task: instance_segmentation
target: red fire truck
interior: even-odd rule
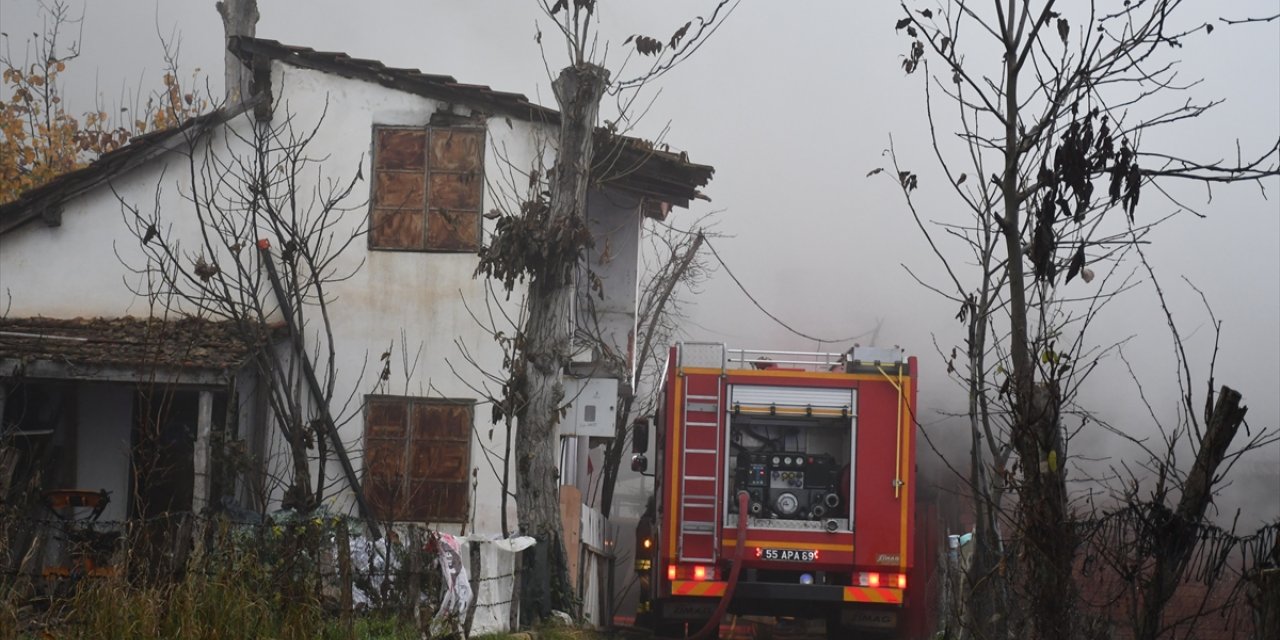
[[[682,637],[724,614],[825,619],[830,637],[847,637],[851,630],[904,636],[913,575],[915,422],[917,363],[897,349],[856,347],[845,354],[734,350],[720,344],[680,343],[670,350],[655,418],[654,495],[637,531],[636,563],[642,585],[638,620],[653,624],[661,635]],[[647,469],[645,437],[639,437],[632,468]]]

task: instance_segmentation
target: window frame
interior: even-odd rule
[[[483,245],[484,231],[484,203],[486,192],[486,171],[488,128],[482,124],[436,125],[403,125],[374,123],[371,128],[370,155],[371,176],[366,229],[366,246],[369,251],[453,254],[477,254]],[[463,175],[468,172],[448,169],[435,170],[430,166],[432,139],[441,132],[460,132],[479,135],[480,140],[478,157],[476,161],[476,176],[480,182],[478,200],[475,209],[457,209],[451,210],[475,215],[475,236],[471,248],[446,248],[430,246],[430,221],[434,211],[447,209],[431,206],[432,191],[430,187],[432,175]],[[383,245],[376,242],[375,225],[378,211],[419,211],[415,209],[384,207],[378,206],[380,172],[412,173],[412,170],[379,168],[379,134],[383,131],[405,131],[423,134],[421,175],[423,192],[421,210],[422,237],[420,246],[397,246]]]
[[[364,421],[362,437],[364,453],[361,483],[361,490],[377,518],[384,521],[444,523],[464,523],[469,521],[472,507],[472,441],[474,437],[475,399],[447,398],[382,394],[367,394],[365,398],[363,413]],[[465,462],[458,477],[453,479],[429,478],[417,479],[429,490],[439,490],[442,485],[457,485],[463,496],[458,513],[426,513],[417,501],[410,487],[414,482],[413,465],[418,442],[443,443],[462,446]],[[415,407],[460,407],[465,409],[466,418],[460,429],[461,436],[447,438],[419,439],[415,425]],[[385,505],[371,491],[373,478],[382,474],[372,473],[371,440],[391,443],[401,449],[395,492],[391,495],[393,504]],[[371,435],[370,428],[371,413],[377,403],[400,406],[403,413],[400,437]],[[387,508],[392,513],[382,513],[383,508]]]

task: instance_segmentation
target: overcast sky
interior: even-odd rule
[[[893,182],[864,175],[885,162],[882,153],[893,135],[901,162],[920,174],[919,202],[928,218],[959,222],[956,200],[947,197],[927,143],[921,74],[905,77],[899,63],[908,41],[892,29],[899,10],[894,2],[792,2],[745,0],[707,46],[661,82],[660,93],[635,134],[652,138],[669,125],[666,142],[717,168],[705,202],[675,214],[687,218],[720,209],[718,250],[754,297],[803,333],[832,338],[861,334],[881,323],[880,344],[898,344],[922,358],[922,423],[944,435],[937,411],[961,407],[933,345],[949,350],[961,336],[954,308],[911,280],[901,262],[928,280],[940,275]],[[1153,233],[1149,256],[1161,275],[1197,364],[1205,363],[1212,347],[1209,320],[1187,278],[1204,291],[1224,325],[1217,380],[1243,391],[1251,425],[1275,428],[1280,407],[1280,180],[1267,181],[1267,201],[1256,186],[1218,187],[1210,203],[1202,186],[1177,191],[1208,218],[1179,215]],[[552,106],[546,67],[534,38],[540,17],[533,0],[402,1],[262,0],[258,36],[368,58],[525,94]],[[1227,29],[1189,39],[1175,54],[1186,57],[1179,80],[1204,79],[1192,96],[1226,100],[1205,117],[1142,141],[1146,151],[1176,151],[1206,160],[1234,157],[1238,137],[1246,155],[1262,151],[1280,136],[1280,21]],[[160,34],[180,33],[182,65],[208,74],[220,90],[222,33],[212,1],[84,0],[72,5],[84,8],[82,56],[67,77],[72,100],[87,107],[95,86],[106,104],[115,104],[127,89],[156,87],[161,67]],[[1132,337],[1126,349],[1149,393],[1171,421],[1176,393],[1171,346],[1151,288],[1143,285],[1103,313],[1091,338],[1101,345]],[[791,335],[763,316],[721,272],[697,297],[685,338],[756,348],[839,350],[848,345],[818,345]],[[711,0],[605,0],[601,38],[616,52],[623,38],[637,31],[665,38],[689,17],[713,4]],[[1134,404],[1136,390],[1114,357],[1081,399],[1133,433],[1149,430],[1150,419]],[[1251,463],[1261,473],[1246,492],[1259,520],[1280,515],[1280,446]],[[40,24],[35,0],[2,0],[0,30],[15,58]],[[1196,4],[1180,15],[1185,27],[1227,16],[1274,14],[1275,0]],[[1178,207],[1148,191],[1137,214],[1149,220],[1174,212]],[[563,63],[563,52],[549,46],[546,61],[554,70]],[[1096,454],[1109,446],[1101,438],[1076,450]],[[1075,296],[1092,292],[1077,279],[1066,289]]]

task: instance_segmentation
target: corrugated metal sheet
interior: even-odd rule
[[[854,391],[850,389],[837,389],[781,386],[743,385],[739,384],[731,386],[731,404],[735,406],[756,406],[805,407],[839,409],[848,408],[851,414],[854,412]]]

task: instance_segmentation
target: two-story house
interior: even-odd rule
[[[103,521],[222,507],[263,514],[289,504],[289,475],[304,469],[327,510],[388,520],[428,522],[442,531],[498,534],[515,523],[515,501],[503,499],[504,435],[487,402],[502,374],[505,336],[518,325],[524,289],[518,282],[511,295],[476,273],[478,252],[500,216],[513,213],[554,167],[559,114],[520,95],[348,56],[242,36],[229,48],[252,74],[252,99],[141,138],[0,207],[0,410],[7,461],[0,488],[27,481],[40,490],[71,489],[110,492]],[[596,353],[629,354],[634,328],[642,219],[690,204],[713,170],[633,138],[601,133],[586,216],[596,244],[585,260],[592,332],[602,338]],[[301,467],[287,444],[291,402],[305,419],[323,421]],[[297,257],[305,251],[322,254],[311,263]],[[142,457],[165,465],[146,469]]]

